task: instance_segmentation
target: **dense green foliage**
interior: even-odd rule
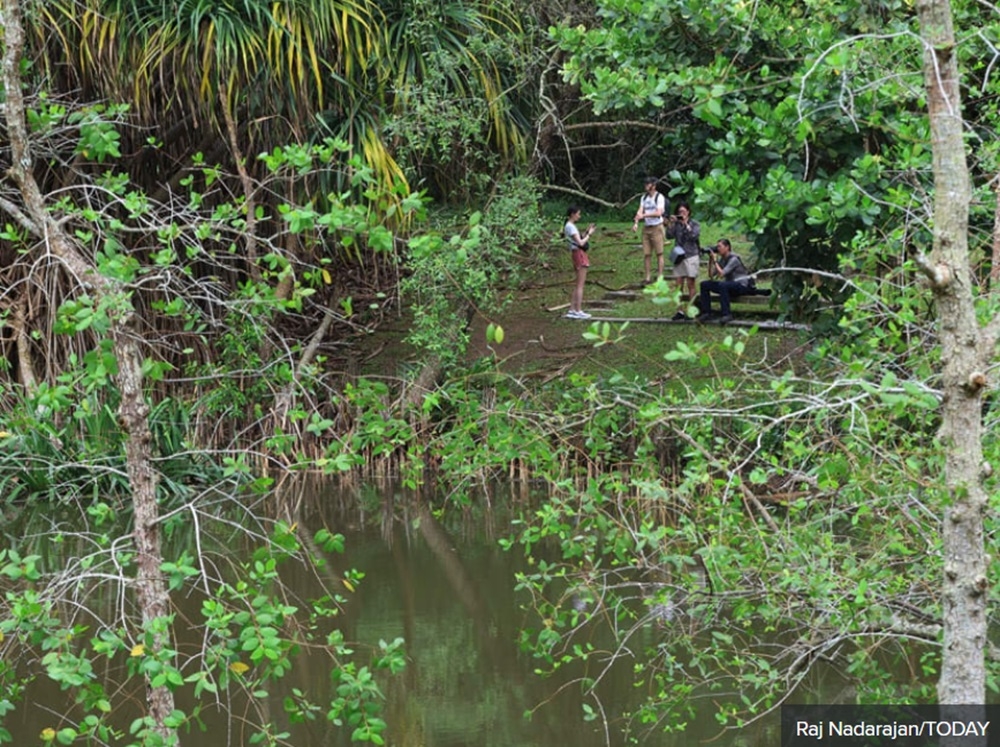
[[[666,132],[654,163],[686,165],[669,175],[674,191],[696,198],[700,216],[750,235],[763,265],[837,271],[840,257],[854,252],[859,235],[878,242],[877,250],[889,259],[929,240],[925,222],[931,152],[919,73],[921,52],[911,3],[899,2],[854,3],[804,2],[753,3],[610,0],[600,2],[596,24],[553,29],[554,40],[572,55],[564,70],[599,110],[635,112],[662,122]],[[981,60],[993,57],[987,48],[997,35],[997,18],[979,3],[958,3],[958,24],[978,31],[958,50],[971,72],[966,82],[972,103],[966,116],[977,137],[984,136],[993,116],[978,94],[994,84]],[[778,274],[775,284],[802,309],[814,310],[824,301],[812,291],[808,273]],[[990,148],[971,164],[982,185],[996,173]],[[824,280],[823,295],[842,301],[842,285]],[[992,200],[984,200],[984,215],[972,221],[990,220]]]
[[[38,556],[11,550],[0,551],[0,575],[4,576],[6,616],[0,626],[6,652],[0,671],[0,711],[4,717],[25,704],[26,682],[15,661],[26,662],[35,675],[58,686],[66,702],[47,705],[65,710],[37,735],[43,743],[72,744],[80,740],[104,744],[152,745],[177,744],[159,739],[154,726],[132,703],[142,699],[143,680],[190,694],[194,706],[173,711],[168,726],[179,733],[198,728],[220,702],[252,704],[241,726],[247,744],[275,745],[288,739],[265,705],[270,691],[302,665],[302,649],[327,657],[330,680],[328,701],[317,703],[315,694],[296,691],[283,702],[283,720],[291,725],[321,718],[350,730],[353,740],[381,744],[386,724],[380,715],[383,692],[373,676],[381,670],[396,674],[405,666],[400,640],[382,644],[366,663],[338,629],[330,627],[349,600],[336,588],[293,605],[284,597],[280,574],[284,564],[307,561],[317,569],[325,568],[327,554],[342,552],[344,537],[323,530],[309,543],[318,554],[312,555],[290,526],[279,523],[262,545],[246,549],[246,559],[225,558],[232,548],[205,545],[196,558],[187,549],[161,566],[173,592],[204,590],[198,619],[188,621],[203,637],[182,637],[176,650],[156,646],[156,630],[174,627],[175,618],[151,620],[142,630],[134,630],[126,617],[115,616],[116,599],[128,583],[135,557],[116,548],[113,510],[90,511],[93,530],[104,533],[88,550],[73,559],[63,583],[91,596],[89,604],[71,614],[64,607],[58,584],[47,583],[54,573]],[[49,535],[58,543],[74,542],[82,533],[68,526]],[[361,576],[349,570],[340,585],[351,591]],[[0,726],[0,741],[11,742],[11,733]]]
[[[605,718],[636,741],[652,729],[682,729],[694,700],[737,688],[743,700],[716,713],[721,726],[738,725],[782,703],[825,660],[837,662],[856,701],[928,701],[940,660],[941,446],[936,439],[943,390],[932,300],[917,280],[912,251],[928,244],[931,147],[918,70],[921,51],[909,2],[759,2],[602,0],[549,33],[564,59],[560,84],[538,68],[537,28],[554,7],[520,10],[509,3],[329,2],[167,5],[94,1],[82,4],[27,3],[32,31],[28,119],[48,207],[118,293],[96,298],[87,278],[71,277],[23,227],[16,190],[0,185],[4,341],[0,483],[4,507],[77,507],[83,526],[57,536],[85,538],[90,548],[69,570],[45,566],[29,541],[3,549],[5,647],[66,691],[81,717],[42,738],[67,744],[82,735],[153,745],[159,737],[140,715],[130,729],[109,722],[118,684],[129,697],[142,678],[207,700],[228,689],[250,695],[287,676],[303,646],[330,656],[334,696],[323,702],[304,692],[284,704],[290,720],[326,718],[377,744],[384,728],[373,669],[397,671],[403,662],[396,642],[363,664],[326,624],[348,601],[339,589],[296,606],[282,600],[278,567],[294,561],[313,571],[341,542],[333,533],[302,543],[289,522],[261,522],[248,560],[217,568],[184,547],[160,565],[174,592],[205,592],[199,648],[180,665],[177,651],[151,645],[174,618],[137,624],[132,614],[90,609],[86,623],[63,615],[60,603],[108,575],[124,599],[134,563],[125,528],[108,525],[129,492],[112,337],[126,316],[143,345],[155,466],[168,530],[202,539],[202,521],[232,526],[223,509],[269,489],[276,474],[306,469],[353,477],[389,473],[411,488],[446,486],[447,509],[466,507],[491,480],[515,477],[545,484],[549,499],[523,515],[505,545],[531,562],[516,584],[541,622],[520,637],[543,675],[580,666],[588,719]],[[677,344],[664,358],[707,373],[660,387],[622,375],[572,375],[540,385],[502,372],[494,356],[468,360],[472,318],[487,318],[490,348],[502,347],[504,310],[526,252],[543,245],[540,172],[579,199],[587,186],[614,211],[641,170],[670,176],[672,194],[695,200],[699,218],[753,241],[759,266],[775,265],[786,308],[825,322],[795,359],[745,360],[749,331]],[[997,170],[991,73],[999,19],[986,5],[958,5],[958,24],[977,30],[960,45],[972,99],[967,116],[979,202],[971,218],[974,257],[981,257],[994,205],[989,181]],[[401,317],[416,356],[379,376],[357,376],[360,342]],[[606,666],[627,667],[644,699],[634,711],[607,716],[598,687]],[[599,158],[588,152],[651,128],[650,147]],[[23,695],[23,672],[5,663],[0,717]],[[630,331],[595,323],[583,339],[613,349]],[[976,311],[984,322],[1000,311],[983,278]],[[252,727],[263,744],[284,740],[262,711]],[[121,683],[101,682],[97,661],[125,662]],[[198,722],[198,706],[171,719],[173,729]],[[899,659],[916,675],[906,683],[888,675]],[[984,445],[988,464],[1000,457],[992,434]],[[430,212],[429,194],[450,205],[447,214]],[[583,183],[576,173],[594,162],[604,167]],[[611,134],[572,140],[577,128]],[[350,571],[338,581],[349,591],[359,578]],[[527,123],[542,111],[534,144]]]

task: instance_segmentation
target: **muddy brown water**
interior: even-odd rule
[[[603,682],[599,702],[583,695],[579,686],[535,674],[537,663],[517,645],[520,630],[537,622],[515,589],[515,573],[524,566],[523,557],[500,549],[496,539],[509,533],[510,512],[452,509],[439,519],[420,503],[399,503],[396,491],[369,487],[364,495],[335,495],[325,490],[298,505],[302,532],[328,527],[345,535],[346,551],[335,571],[352,566],[365,576],[351,595],[338,626],[358,651],[401,637],[406,641],[407,668],[398,677],[380,680],[386,698],[383,716],[389,724],[385,737],[388,745],[432,747],[524,747],[562,745],[582,747],[635,744],[672,747],[710,742],[717,747],[737,747],[780,743],[777,713],[744,730],[721,733],[712,715],[718,701],[697,704],[698,715],[683,734],[665,734],[655,729],[633,735],[631,742],[619,732],[618,716],[636,702],[630,660],[609,671]],[[322,704],[331,691],[328,659],[303,654],[286,680],[270,686],[255,704],[286,736],[281,743],[299,747],[337,747],[350,744],[350,730],[330,725],[322,708],[313,719],[301,724],[290,723],[282,703],[298,689]],[[18,745],[38,744],[43,729],[65,727],[59,716],[67,707],[67,694],[39,679],[28,691],[27,706],[19,707],[3,720]],[[253,744],[242,722],[209,711],[204,716],[204,729],[182,734],[181,744],[188,747]],[[301,570],[282,574],[294,597],[308,599],[319,592],[315,575]],[[181,614],[196,617],[200,601],[194,597],[177,599]],[[607,716],[608,722],[584,719],[585,704]],[[137,714],[119,714],[124,726]]]

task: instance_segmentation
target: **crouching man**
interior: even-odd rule
[[[748,294],[753,290],[750,274],[740,258],[732,252],[731,242],[727,239],[720,239],[716,246],[716,251],[710,254],[709,263],[709,279],[700,283],[700,292],[698,321],[718,320],[721,325],[732,321],[731,306],[731,297]],[[711,294],[719,295],[720,317],[711,312]]]

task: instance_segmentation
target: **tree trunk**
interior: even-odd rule
[[[920,260],[935,292],[942,353],[942,423],[939,437],[946,456],[945,478],[948,494],[942,530],[944,562],[942,596],[943,618],[943,652],[938,694],[941,705],[984,703],[987,582],[983,530],[983,517],[987,499],[982,481],[989,470],[982,458],[982,401],[988,352],[991,348],[976,321],[968,245],[969,177],[963,138],[963,123],[950,0],[919,0],[917,5],[924,45],[924,71],[931,127],[935,189],[933,250],[930,259]]]
[[[159,650],[170,645],[168,628],[148,625],[154,619],[165,619],[169,612],[169,597],[160,570],[162,559],[156,498],[156,473],[153,467],[146,405],[143,388],[142,357],[137,335],[131,328],[132,314],[124,301],[115,312],[112,332],[114,351],[119,369],[117,380],[120,396],[119,420],[126,434],[126,459],[135,517],[134,537],[137,553],[137,599],[146,629],[154,630],[154,644]],[[59,222],[53,219],[34,175],[20,69],[24,41],[20,0],[0,0],[4,33],[3,82],[6,95],[5,115],[11,150],[10,175],[18,186],[24,206],[17,206],[14,217],[80,282],[88,286],[96,300],[113,298],[120,289],[111,281],[100,274]],[[152,687],[147,680],[148,712],[153,719],[154,731],[166,738],[174,736],[164,720],[174,709],[173,693],[165,686]]]
[[[19,381],[26,391],[34,391],[37,387],[37,381],[34,374],[33,357],[30,343],[26,310],[27,304],[23,299],[15,308],[11,324],[15,336],[18,358]]]
[[[1000,287],[1000,172],[994,176],[994,220],[992,236],[992,245],[989,288],[990,292],[996,292]]]
[[[170,612],[170,601],[161,570],[163,559],[158,523],[157,476],[153,463],[148,415],[149,409],[144,397],[141,352],[134,333],[126,321],[117,323],[114,333],[114,347],[119,369],[117,380],[120,392],[119,422],[127,434],[126,447],[127,469],[134,513],[133,535],[137,556],[136,593],[144,629],[153,631],[153,644],[158,652],[171,646],[169,627],[165,622]],[[165,738],[172,732],[166,726],[166,719],[174,709],[173,691],[164,686],[152,687],[147,676],[147,708],[156,732]]]

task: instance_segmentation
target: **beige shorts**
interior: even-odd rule
[[[700,258],[697,256],[685,258],[673,266],[673,278],[697,278],[700,270]]]
[[[664,249],[664,228],[663,223],[651,226],[647,225],[643,225],[642,242],[644,256],[649,256],[654,253],[658,256],[662,256]]]

